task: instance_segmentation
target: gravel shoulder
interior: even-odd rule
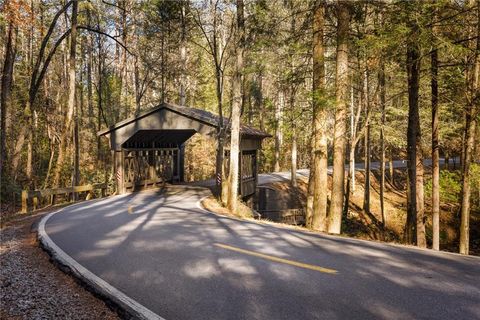
[[[94,296],[79,284],[70,276],[59,270],[50,260],[49,255],[40,248],[37,241],[36,232],[31,226],[42,217],[36,214],[36,216],[10,221],[0,229],[0,319],[119,319],[118,315],[107,307],[105,303]]]

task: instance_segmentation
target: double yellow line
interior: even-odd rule
[[[257,257],[276,262],[294,266],[302,268],[330,274],[336,274],[337,272],[336,270],[313,265],[295,261],[281,258],[253,251],[243,249],[236,247],[230,246],[225,244],[215,243],[214,245],[221,248],[241,253],[248,255]]]

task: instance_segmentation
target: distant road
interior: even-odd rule
[[[83,268],[108,285],[125,295],[148,310],[151,319],[259,319],[263,320],[300,319],[400,319],[470,320],[480,319],[480,258],[339,237],[297,231],[223,217],[204,211],[198,207],[198,201],[211,193],[206,189],[197,188],[163,193],[149,191],[111,197],[101,200],[84,202],[63,209],[43,222],[47,234],[58,248]]]
[[[258,184],[261,185],[275,182],[284,181],[290,180],[291,176],[290,171],[284,171],[280,172],[275,172],[263,174],[259,174],[258,179]],[[393,160],[393,168],[407,168],[407,160]],[[309,169],[298,169],[297,172],[297,178],[309,178]],[[360,171],[364,171],[364,163],[355,163],[355,170]],[[380,169],[380,162],[371,162],[371,170]],[[424,159],[424,165],[431,166],[432,160],[430,159]],[[333,167],[329,165],[328,170],[328,174],[332,174]],[[440,160],[440,165],[444,165],[446,159],[442,158]],[[387,161],[386,165],[386,169],[390,169],[390,165]],[[459,158],[455,159],[457,166],[459,162]],[[350,165],[346,165],[346,169],[347,171]],[[450,161],[454,161],[451,158]]]

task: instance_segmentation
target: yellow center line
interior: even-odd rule
[[[272,261],[290,265],[302,268],[316,271],[331,274],[336,274],[337,270],[325,268],[318,266],[304,263],[286,259],[281,258],[253,251],[243,249],[219,243],[215,243],[214,245],[221,248],[253,256],[265,259]]]

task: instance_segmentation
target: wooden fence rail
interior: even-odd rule
[[[47,189],[30,191],[28,190],[22,190],[22,213],[29,213],[29,202],[32,202],[33,210],[37,210],[39,203],[39,199],[46,197],[51,197],[50,204],[54,204],[56,194],[57,195],[65,195],[69,196],[74,193],[87,192],[86,200],[90,199],[93,195],[94,190],[100,189],[102,197],[106,194],[107,184],[103,183],[99,183],[95,184],[92,184],[80,186],[67,187],[63,188]]]

